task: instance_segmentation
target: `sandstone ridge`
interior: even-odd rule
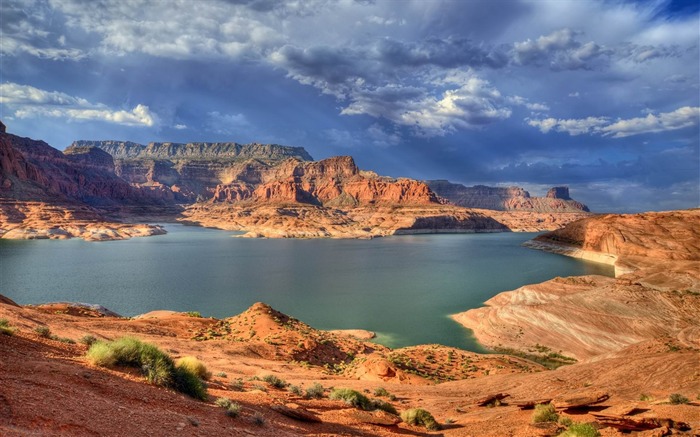
[[[561,229],[538,237],[529,245],[535,248],[614,264],[616,278],[593,276],[560,278],[502,293],[488,300],[485,307],[454,315],[455,320],[474,331],[478,340],[487,346],[513,348],[525,352],[536,350],[538,346],[581,360],[595,360],[605,356],[625,356],[631,349],[663,338],[671,347],[700,348],[700,325],[696,316],[700,309],[700,209],[654,213],[598,216],[574,222]]]

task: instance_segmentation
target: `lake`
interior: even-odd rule
[[[482,351],[468,331],[450,319],[448,315],[479,306],[494,294],[560,276],[591,274],[613,275],[612,267],[525,248],[519,245],[538,234],[525,233],[408,235],[368,240],[313,240],[232,238],[233,232],[167,224],[167,235],[108,242],[87,242],[80,240],[0,240],[0,293],[22,304],[62,301],[97,303],[125,316],[132,316],[153,310],[198,311],[204,315],[222,318],[238,314],[258,300],[320,329],[368,329],[378,333],[377,341],[391,347],[430,343],[439,343],[475,351]]]

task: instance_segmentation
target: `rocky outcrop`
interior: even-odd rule
[[[66,149],[66,153],[85,148],[98,148],[109,154],[115,159],[115,174],[136,186],[151,189],[155,188],[172,192],[172,200],[183,203],[208,200],[214,197],[227,198],[218,192],[216,186],[240,182],[259,184],[263,178],[263,174],[285,160],[304,161],[313,159],[302,147],[292,147],[269,144],[207,143],[150,143],[146,145],[125,141],[76,141]]]
[[[472,330],[479,341],[487,346],[514,348],[527,353],[545,348],[546,354],[559,354],[581,359],[593,359],[608,354],[620,353],[635,345],[661,338],[677,342],[683,347],[700,348],[700,328],[696,315],[700,309],[700,209],[654,213],[597,216],[576,221],[561,229],[536,238],[533,247],[569,255],[573,254],[598,261],[609,259],[615,266],[617,279],[595,276],[561,278],[499,294],[486,302],[486,307],[454,315],[455,320]]]
[[[217,186],[212,199],[216,202],[233,202],[245,201],[269,203],[300,203],[345,208],[366,205],[392,204],[399,205],[439,204],[437,197],[424,183],[409,179],[395,179],[378,176],[371,172],[362,172],[356,165],[351,156],[341,156],[314,162],[302,162],[295,160],[288,160],[261,174],[262,183],[256,187],[241,181]]]
[[[532,197],[529,192],[519,187],[492,187],[480,185],[469,187],[459,184],[452,183],[446,180],[432,180],[427,182],[428,186],[439,196],[446,199],[452,204],[469,208],[478,208],[505,211],[518,211],[551,212],[557,213],[562,212],[590,212],[587,206],[570,198],[568,187],[554,187],[549,190],[545,197]]]

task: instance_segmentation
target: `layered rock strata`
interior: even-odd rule
[[[439,196],[446,199],[452,204],[469,208],[478,208],[505,211],[524,211],[558,213],[565,212],[589,212],[589,207],[570,198],[568,187],[554,187],[549,190],[545,197],[532,197],[529,192],[519,187],[492,187],[480,185],[469,187],[444,180],[432,180],[427,182],[428,186]]]
[[[615,265],[617,278],[594,276],[560,278],[502,293],[488,300],[485,307],[454,315],[455,320],[472,330],[479,341],[491,348],[512,348],[528,353],[546,346],[548,353],[561,354],[583,360],[598,359],[655,339],[664,338],[690,348],[700,348],[700,324],[696,316],[700,309],[700,209],[657,213],[597,216],[574,222],[561,229],[536,238],[533,247],[581,257],[581,252],[591,254],[588,259],[603,260]]]

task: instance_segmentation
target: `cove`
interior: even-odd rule
[[[436,343],[477,351],[483,351],[466,329],[449,319],[450,314],[481,306],[483,302],[498,293],[559,276],[598,274],[613,276],[612,267],[525,248],[519,245],[538,234],[526,233],[410,235],[364,240],[316,240],[231,238],[233,232],[170,224],[166,224],[167,235],[108,242],[30,240],[26,241],[0,240],[0,292],[22,305],[58,301],[97,303],[125,316],[132,316],[153,310],[198,311],[203,315],[223,318],[238,314],[255,302],[262,301],[319,329],[339,329],[360,328],[378,332],[377,341],[391,347]]]

